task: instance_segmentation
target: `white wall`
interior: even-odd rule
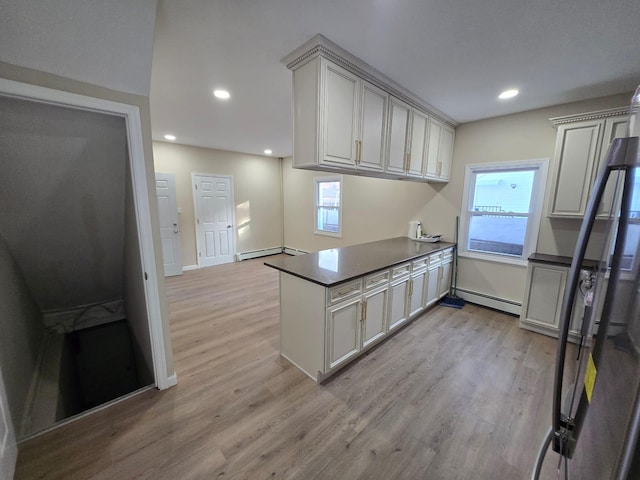
[[[15,432],[19,431],[25,410],[27,398],[34,372],[36,370],[40,351],[44,337],[44,330],[39,309],[28,288],[17,265],[12,256],[4,240],[0,234],[0,363],[8,401],[11,418]]]
[[[314,234],[314,178],[335,175],[330,173],[296,169],[291,166],[292,158],[285,158],[283,167],[285,246],[308,251],[315,251],[407,235],[409,220],[422,220],[426,232],[437,233],[432,227],[429,217],[422,215],[421,208],[433,199],[436,192],[433,187],[425,183],[392,180],[350,175],[343,175],[342,209],[343,215],[342,238]]]
[[[546,158],[550,160],[545,196],[544,215],[541,222],[538,240],[537,252],[572,257],[581,221],[573,219],[550,219],[546,217],[546,207],[554,169],[553,159],[556,135],[556,130],[548,118],[629,105],[630,93],[556,106],[464,124],[457,128],[454,149],[454,157],[451,182],[440,189],[431,202],[421,206],[421,217],[432,217],[433,226],[450,238],[454,233],[455,216],[460,214],[465,168],[467,164],[490,163],[504,161]],[[458,284],[460,288],[521,303],[523,297],[526,277],[526,267],[514,266],[466,258],[460,258]],[[590,245],[587,256],[594,258],[600,257],[598,241]]]
[[[280,247],[282,243],[282,214],[280,160],[272,157],[267,157],[159,142],[153,142],[155,171],[165,173],[171,173],[175,175],[178,208],[182,211],[179,217],[181,235],[183,266],[197,265],[195,230],[195,220],[191,173],[233,175],[236,224],[236,249],[238,253],[267,248]]]

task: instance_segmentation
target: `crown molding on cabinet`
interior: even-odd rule
[[[555,126],[577,122],[591,120],[607,118],[622,115],[629,114],[629,107],[627,106],[610,109],[590,112],[570,115],[558,117],[554,117],[549,119],[553,124]]]
[[[284,57],[281,62],[291,70],[295,70],[320,54],[344,68],[350,71],[408,104],[425,112],[453,128],[459,126],[457,122],[373,67],[350,53],[319,33]]]

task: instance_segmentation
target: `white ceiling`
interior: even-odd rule
[[[257,154],[270,146],[274,156],[286,156],[292,153],[291,73],[279,60],[319,32],[460,123],[579,100],[632,91],[640,81],[640,9],[636,0],[520,0],[234,0],[159,0],[155,36],[150,99],[154,140],[162,140],[165,133],[175,133],[179,143]],[[521,94],[511,101],[497,101],[497,93],[509,87],[520,88]],[[233,97],[222,103],[210,94],[215,87],[226,87]]]
[[[147,96],[149,92],[156,6],[158,0],[56,0],[52,3],[35,0],[0,0],[0,60],[9,63],[125,92]]]

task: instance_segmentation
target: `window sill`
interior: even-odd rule
[[[314,234],[318,235],[334,237],[335,238],[342,238],[342,237],[341,233],[336,233],[327,231],[315,230],[314,229]]]
[[[505,255],[493,254],[485,254],[481,253],[464,251],[460,251],[458,255],[460,257],[468,258],[476,260],[480,260],[493,263],[499,263],[523,267],[527,267],[528,263],[528,259],[510,257]]]

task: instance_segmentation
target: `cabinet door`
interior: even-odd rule
[[[389,327],[389,331],[403,324],[408,320],[407,311],[407,303],[408,287],[410,278],[407,277],[399,281],[392,283],[390,287]]]
[[[559,321],[560,311],[562,304],[568,269],[561,266],[533,263],[529,263],[529,267],[527,287],[521,321],[557,331]]]
[[[391,173],[406,174],[406,159],[407,139],[409,115],[411,109],[408,105],[391,96],[390,103],[388,149],[385,171]]]
[[[388,101],[389,95],[382,90],[366,82],[362,81],[361,97],[360,128],[359,148],[357,153],[358,169],[377,171],[383,171],[385,154]]]
[[[362,320],[362,347],[364,348],[368,346],[384,336],[386,331],[387,306],[387,301],[389,290],[388,286],[366,293],[364,296]]]
[[[426,165],[425,176],[431,179],[434,179],[438,177],[438,162],[441,134],[442,134],[443,124],[433,118],[429,118],[429,123],[426,153],[427,158]]]
[[[623,138],[627,135],[628,119],[628,115],[622,115],[606,119],[605,124],[600,158],[597,169],[594,173],[594,180],[601,168],[606,156],[610,143],[616,138]],[[612,206],[614,206],[620,201],[622,188],[618,188],[618,195],[614,202],[615,185],[618,172],[613,172],[610,176],[598,210],[598,217],[608,217]]]
[[[443,262],[440,267],[439,283],[438,288],[438,297],[441,298],[449,293],[451,282],[451,278],[452,262]]]
[[[360,296],[355,299],[344,302],[327,309],[327,339],[326,372],[346,361],[355,355],[360,351],[360,334],[361,330],[360,319]]]
[[[428,271],[425,298],[425,305],[429,306],[435,303],[438,299],[439,289],[440,265],[435,265],[437,266],[430,267]]]
[[[578,218],[583,216],[586,208],[593,172],[600,146],[601,131],[605,120],[593,120],[573,123],[559,126],[558,131],[555,152],[555,168],[554,185],[551,191],[550,208],[549,216]]]
[[[334,64],[323,59],[324,99],[323,116],[321,120],[323,139],[321,143],[323,150],[320,160],[323,164],[347,166],[355,167],[356,151],[358,107],[359,101],[359,80],[357,76]]]
[[[426,269],[421,272],[412,274],[409,289],[409,300],[408,298],[409,311],[408,316],[412,317],[422,311],[425,307],[425,286],[427,275],[427,271]]]
[[[442,128],[439,145],[439,154],[436,169],[437,176],[440,181],[449,181],[451,169],[453,149],[455,134],[454,130],[446,125],[443,125]]]
[[[424,173],[423,168],[425,153],[425,145],[427,129],[427,116],[419,111],[412,109],[411,116],[411,126],[410,131],[411,133],[410,148],[408,155],[409,160],[407,174],[411,176],[422,177]]]

